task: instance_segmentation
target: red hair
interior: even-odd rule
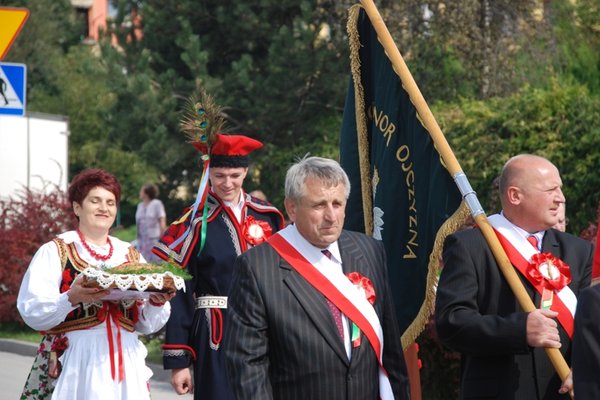
[[[120,203],[121,191],[121,187],[116,177],[113,175],[102,169],[86,169],[75,176],[72,180],[68,190],[68,199],[71,204],[76,201],[80,205],[91,190],[97,187],[101,187],[109,191],[114,194],[117,203]]]

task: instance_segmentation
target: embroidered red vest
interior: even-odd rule
[[[98,325],[106,320],[110,313],[117,313],[119,325],[128,331],[132,332],[135,330],[134,326],[138,319],[139,308],[136,300],[124,300],[120,301],[102,301],[85,304],[70,312],[62,323],[43,333],[48,334],[57,334],[70,331],[89,328]],[[63,270],[62,279],[60,287],[61,294],[68,291],[75,277],[85,269],[88,265],[78,254],[74,243],[67,244],[60,238],[53,239],[58,248]],[[127,261],[134,262],[139,262],[139,253],[134,247],[130,247],[127,257]]]

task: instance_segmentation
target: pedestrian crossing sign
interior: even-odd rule
[[[26,96],[26,65],[14,63],[0,62],[0,114],[22,116],[25,114]]]

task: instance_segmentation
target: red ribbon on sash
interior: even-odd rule
[[[111,323],[111,318],[116,325],[117,331],[118,364],[119,375],[118,376],[118,382],[123,381],[125,376],[123,361],[123,355],[119,319],[122,315],[118,303],[104,302],[102,309],[99,310],[98,315],[99,320],[102,321],[106,318],[107,337],[108,337],[112,379],[115,380],[115,371],[116,369],[114,357],[114,344]]]
[[[544,290],[552,289],[558,292],[570,283],[571,278],[569,266],[551,254],[547,253],[537,254],[532,257],[532,263],[525,259],[523,256],[498,230],[494,229],[497,236],[510,261],[515,267],[534,287],[537,292],[543,296]],[[558,320],[570,338],[572,338],[574,325],[573,316],[566,305],[562,301],[559,296],[554,296],[551,309],[559,313]],[[543,277],[539,266],[547,262],[551,262],[562,275],[555,280],[548,280]]]
[[[364,293],[367,300],[372,306],[375,302],[376,298],[374,287],[370,279],[361,275],[360,273],[356,272],[351,272],[346,275],[351,282]],[[351,339],[353,347],[359,347],[361,343],[361,338],[360,331],[357,325],[354,322],[352,325],[352,334]]]
[[[387,374],[382,364],[382,350],[380,341],[375,331],[366,318],[350,300],[343,295],[338,288],[323,275],[310,263],[290,244],[280,234],[275,234],[267,241],[281,257],[289,263],[299,274],[343,312],[349,318],[358,326],[360,330],[364,333],[376,354],[381,369]]]

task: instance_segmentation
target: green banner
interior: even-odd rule
[[[365,12],[359,7],[352,8],[348,25],[351,53],[352,75],[346,99],[340,144],[341,164],[350,177],[352,188],[346,211],[346,229],[365,232],[384,242],[387,254],[389,274],[401,331],[405,332],[420,313],[428,289],[433,291],[437,270],[428,277],[430,257],[439,228],[459,208],[461,196],[452,178],[444,166],[428,132],[421,123],[417,112],[385,53]],[[412,331],[410,344],[422,329],[431,310],[423,310],[420,323]],[[439,261],[435,258],[433,263],[438,267]]]

